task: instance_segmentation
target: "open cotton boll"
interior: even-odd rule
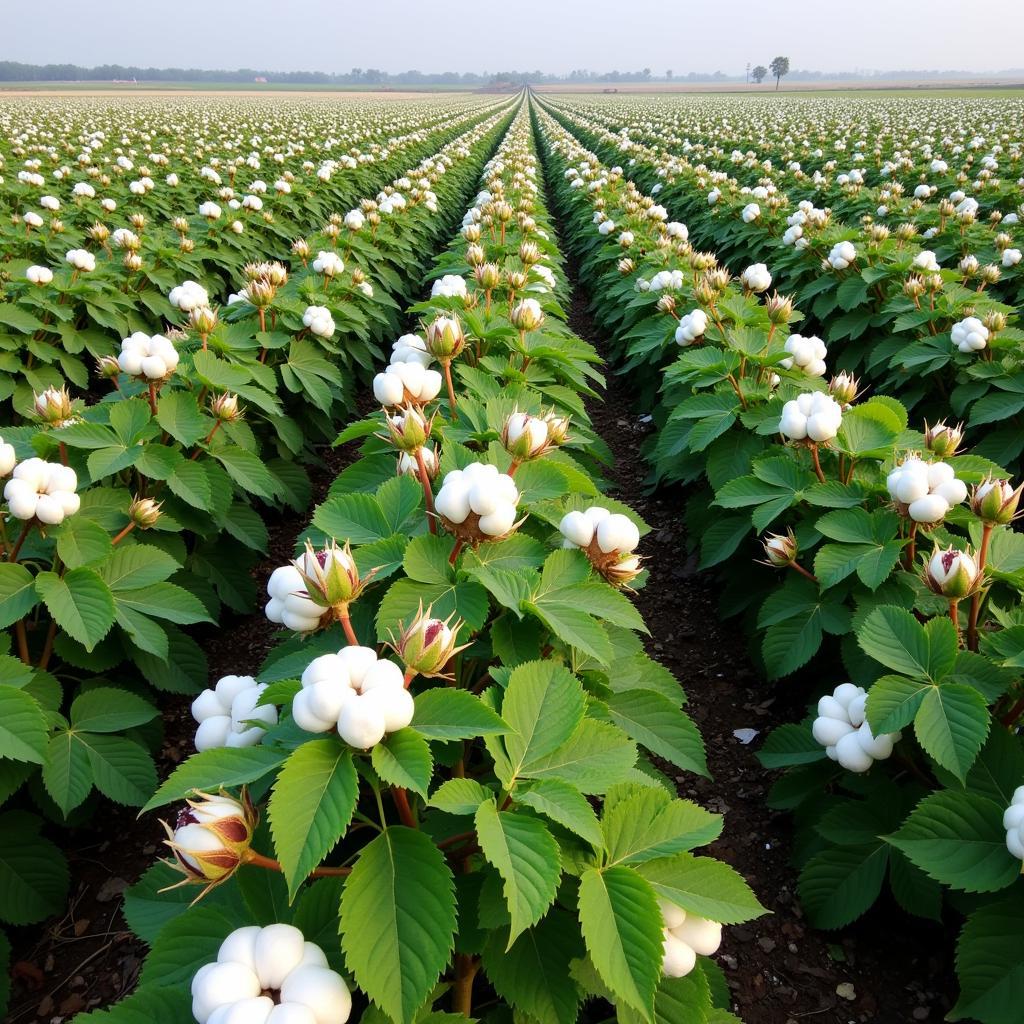
[[[708,326],[708,316],[702,309],[696,309],[680,318],[675,334],[675,340],[679,345],[684,346],[691,344],[698,338],[704,335]]]
[[[815,741],[825,747],[827,756],[849,771],[860,773],[867,771],[875,760],[881,760],[891,756],[893,745],[902,737],[899,732],[874,736],[865,718],[867,694],[863,688],[845,682],[836,687],[832,694],[825,694],[818,701],[817,716],[812,725],[812,735]]]
[[[969,316],[955,324],[951,331],[951,340],[960,352],[965,353],[983,350],[987,345],[990,333],[981,320],[973,316]]]
[[[446,274],[439,279],[434,281],[431,290],[431,298],[465,298],[467,294],[467,287],[465,279],[459,275]]]
[[[1006,842],[1007,848],[1011,855],[1024,861],[1024,785],[1017,787],[1012,795],[1011,802],[1004,813],[1003,818],[1003,826],[1006,831]]]
[[[567,513],[562,519],[559,525],[559,529],[564,539],[565,546],[585,548],[591,544],[594,535],[595,525],[583,512],[577,510]]]
[[[184,312],[188,312],[197,307],[210,306],[209,297],[206,289],[195,281],[187,280],[171,290],[167,298],[170,304]]]
[[[830,396],[821,392],[809,392],[800,395],[784,405],[779,428],[780,432],[789,439],[794,441],[807,439],[819,443],[830,440],[836,436],[842,421],[842,407]]]
[[[633,551],[639,543],[640,538],[638,527],[625,515],[615,513],[610,515],[599,522],[596,530],[596,538],[598,546],[602,552],[607,553],[614,551],[627,552]]]
[[[416,362],[428,368],[433,358],[426,348],[426,340],[415,334],[405,334],[393,343],[390,364]]]
[[[317,629],[324,610],[309,598],[305,583],[295,563],[274,570],[267,584],[267,592],[270,599],[265,607],[265,614],[270,621],[281,624],[296,632],[310,632]]]
[[[754,293],[761,293],[767,290],[772,282],[772,276],[764,263],[757,263],[749,266],[741,273],[740,278],[741,282],[745,288]]]
[[[194,742],[197,751],[223,747],[246,747],[258,744],[262,739],[265,730],[261,725],[269,727],[276,724],[278,719],[276,708],[270,705],[257,707],[257,702],[266,687],[250,676],[229,675],[221,678],[213,688],[204,690],[192,703],[191,712],[198,725]]]

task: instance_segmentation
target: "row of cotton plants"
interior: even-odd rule
[[[152,334],[180,308],[169,295],[184,280],[194,280],[217,302],[225,302],[248,266],[271,260],[287,262],[297,237],[320,249],[334,248],[350,228],[338,216],[488,116],[496,108],[455,104],[451,110],[417,107],[396,113],[344,104],[334,117],[313,116],[305,126],[295,116],[260,122],[233,107],[209,102],[194,112],[201,124],[194,137],[181,129],[190,117],[145,109],[126,119],[117,112],[29,106],[0,112],[7,134],[0,132],[0,246],[4,254],[0,291],[0,340],[5,354],[0,373],[0,396],[22,414],[30,408],[32,394],[66,380],[87,388],[95,360],[116,354],[118,339],[139,331]],[[348,369],[373,359],[365,348],[382,316],[359,302],[337,302],[332,310],[338,328],[364,341],[342,360]],[[363,212],[368,237],[388,215],[388,205]],[[260,321],[270,348],[281,348],[281,335]],[[248,325],[233,340],[252,343]],[[387,290],[400,288],[388,267]],[[378,110],[384,122],[373,129],[372,111]]]
[[[195,700],[196,751],[163,782],[144,810],[180,805],[168,824],[168,856],[126,894],[127,921],[151,946],[137,991],[103,1018],[264,1022],[296,1019],[341,1024],[356,1010],[364,1019],[409,1022],[438,1011],[462,1019],[500,1019],[511,1010],[543,1024],[575,1021],[591,998],[612,1002],[620,1019],[650,1020],[682,1012],[697,1021],[730,1021],[726,980],[711,959],[725,927],[762,912],[742,878],[722,862],[690,852],[718,836],[722,818],[676,796],[675,772],[706,773],[703,744],[685,710],[681,684],[642,651],[644,624],[628,596],[646,578],[637,549],[646,526],[631,510],[605,495],[592,450],[599,445],[580,400],[600,378],[595,351],[567,329],[561,302],[567,292],[525,104],[484,175],[457,237],[435,264],[434,283],[370,387],[381,411],[350,425],[338,440],[361,442],[358,459],[340,475],[297,546],[298,557],[270,577],[266,615],[287,629],[257,678],[226,676]]]
[[[887,888],[906,912],[934,919],[952,911],[965,916],[956,951],[961,994],[954,1018],[1010,1023],[1018,1012],[1005,981],[1017,970],[1024,917],[1021,907],[1021,786],[1024,780],[1022,656],[1024,543],[1012,527],[1022,490],[999,466],[963,450],[964,434],[946,420],[911,425],[907,407],[886,394],[863,395],[850,375],[836,371],[830,345],[791,329],[801,321],[791,298],[771,292],[771,270],[763,265],[744,267],[736,283],[711,255],[691,249],[685,226],[669,219],[672,210],[638,189],[618,167],[607,167],[559,122],[541,110],[545,160],[571,243],[588,275],[595,314],[632,365],[661,366],[665,382],[655,414],[660,427],[654,454],[659,466],[676,460],[692,488],[685,520],[707,566],[720,566],[724,612],[742,614],[769,679],[811,668],[802,678],[814,699],[805,721],[775,730],[759,754],[766,768],[788,770],[771,791],[772,806],[797,812],[800,901],[813,925],[839,929],[864,914]]]
[[[74,397],[64,382],[32,394],[28,413],[2,432],[0,444],[0,626],[3,630],[0,747],[0,848],[9,870],[0,873],[0,921],[19,927],[61,911],[69,888],[68,868],[55,836],[94,817],[104,799],[139,808],[158,785],[154,757],[163,739],[160,695],[197,693],[208,684],[206,656],[186,626],[217,623],[228,611],[250,612],[257,597],[251,568],[268,547],[267,516],[302,516],[310,504],[310,485],[298,458],[308,458],[317,437],[334,436],[358,381],[344,379],[340,355],[365,346],[368,363],[409,294],[381,275],[375,290],[360,267],[424,266],[459,214],[512,114],[508,105],[408,169],[417,178],[400,210],[394,183],[337,219],[350,221],[336,248],[328,239],[296,240],[290,262],[266,260],[246,265],[233,302],[220,308],[206,287],[188,278],[165,296],[170,314],[161,333],[133,332],[99,362],[97,379],[86,398]],[[372,332],[347,331],[347,348],[328,321],[347,305],[380,322]],[[226,730],[244,733],[250,706],[232,703]],[[356,222],[388,203],[396,210],[378,229]],[[8,285],[13,295],[49,285],[19,280]],[[64,290],[55,282],[46,300],[63,309]],[[91,274],[86,260],[74,273]]]
[[[1018,415],[1022,408],[1015,377],[1023,334],[1014,322],[1019,289],[1018,247],[997,216],[981,221],[969,210],[958,213],[952,199],[967,200],[955,191],[939,218],[947,234],[938,237],[908,210],[906,219],[843,221],[814,199],[796,199],[767,177],[752,186],[676,153],[643,145],[588,120],[588,140],[610,158],[618,159],[678,217],[688,222],[694,244],[710,246],[736,273],[751,259],[766,263],[782,290],[792,295],[804,310],[814,332],[837,349],[836,367],[901,399],[916,415],[930,419],[951,415],[965,420],[977,451],[1005,465],[1016,467],[1024,448]]]

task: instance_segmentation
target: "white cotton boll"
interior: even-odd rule
[[[298,967],[309,966],[329,967],[327,958],[322,949],[317,945],[308,941],[304,943],[304,953]]]
[[[847,712],[847,706],[842,703],[832,694],[826,694],[819,699],[817,707],[818,715],[825,717],[846,720]]]
[[[941,521],[949,510],[949,503],[939,494],[929,493],[909,504],[908,514],[915,522],[924,523],[935,523]]]
[[[254,998],[242,999],[234,1003],[221,1006],[214,1011],[208,1019],[207,1024],[266,1024],[274,1007],[274,1001],[268,996],[259,996]]]
[[[351,685],[355,688],[361,688],[366,675],[369,670],[377,661],[376,651],[372,648],[357,646],[347,646],[338,652],[336,656],[341,667],[347,674]]]
[[[859,728],[865,723],[867,694],[863,692],[850,701],[847,712],[851,726]]]
[[[514,505],[501,504],[493,512],[480,517],[478,525],[481,533],[494,537],[499,537],[509,532],[515,524],[517,510]]]
[[[955,478],[941,484],[935,488],[935,493],[944,499],[951,507],[959,504],[966,500],[968,492],[966,486],[963,481]]]
[[[818,717],[812,725],[812,736],[816,742],[825,747],[834,747],[841,738],[854,731],[853,727],[849,722],[830,717]]]
[[[1022,250],[1015,248],[1008,248],[1003,251],[1001,259],[1002,266],[1005,268],[1013,267],[1020,263],[1022,259]],[[1006,222],[1007,218],[1004,218],[1004,223]]]
[[[305,585],[297,568],[293,565],[286,565],[274,570],[268,582],[267,591],[269,595],[282,601],[289,594],[295,592],[305,593]]]
[[[690,946],[698,955],[709,956],[716,952],[721,943],[722,933],[722,924],[692,914],[688,914],[682,924],[677,927],[671,929],[676,938]]]
[[[372,689],[367,689],[359,699],[362,703],[369,702],[369,707],[374,708],[383,716],[386,734],[395,732],[408,726],[412,722],[415,710],[414,697],[405,689],[401,679],[401,672],[399,669],[399,684],[379,686]]]
[[[312,1009],[304,1004],[297,1002],[285,1002],[274,1006],[265,1024],[317,1024],[317,1019]],[[339,1024],[346,1018],[338,1018]],[[217,1024],[212,1021],[207,1024]]]
[[[295,1003],[306,1007],[312,1011],[317,1024],[341,1024],[349,1018],[352,1006],[351,995],[342,978],[327,967],[309,965],[295,968],[284,981],[281,987],[281,1004]]]
[[[347,702],[355,697],[355,691],[348,685],[347,680],[336,678],[320,678],[303,689],[306,696],[306,706],[312,715],[321,721],[333,724],[337,721],[342,709]]]
[[[865,772],[870,768],[873,762],[872,756],[865,751],[859,741],[858,732],[851,732],[839,740],[835,746],[837,759],[840,765],[847,770],[857,773]]]
[[[560,532],[567,541],[578,547],[584,548],[589,546],[593,539],[595,526],[582,511],[571,511],[564,516],[559,525]]]
[[[230,702],[225,703],[214,689],[206,689],[192,702],[190,711],[193,717],[197,722],[201,723],[214,716],[227,716],[230,712]]]
[[[831,696],[841,706],[848,709],[851,703],[857,698],[865,694],[863,688],[848,682],[838,685]]]
[[[789,401],[784,406],[779,428],[781,433],[791,440],[801,440],[807,437],[807,416],[800,410],[796,401]]]
[[[639,531],[635,524],[627,516],[620,514],[611,514],[597,525],[596,535],[597,543],[602,552],[609,553],[613,551],[630,552],[636,548],[640,541]]]
[[[481,483],[473,486],[469,492],[469,502],[471,510],[478,515],[483,516],[493,513],[501,503],[501,499],[493,487],[486,483]]]
[[[257,975],[264,988],[279,989],[290,972],[294,970],[301,961],[304,954],[305,938],[299,929],[287,924],[272,924],[262,928],[255,941],[254,960]]]
[[[296,724],[306,732],[317,733],[329,732],[336,727],[336,720],[326,720],[314,714],[310,707],[310,689],[302,689],[294,697],[292,703],[292,717]]]
[[[206,965],[194,977],[192,985],[192,1012],[198,1024],[206,1024],[211,1014],[220,1006],[243,999],[258,997],[263,989],[253,969],[243,964],[232,962],[219,962]]]
[[[65,514],[61,502],[49,494],[40,494],[37,500],[35,514],[39,521],[48,525],[58,525],[64,520]]]
[[[380,742],[386,733],[386,722],[384,713],[375,702],[357,699],[346,703],[341,712],[337,724],[339,734],[346,743],[358,749],[368,749]]]
[[[927,465],[927,480],[929,488],[933,490],[943,484],[953,480],[955,476],[954,468],[947,463],[941,462],[934,462]]]
[[[678,978],[688,975],[694,968],[696,964],[696,953],[689,945],[675,937],[672,933],[666,929],[663,940],[663,950],[662,971],[667,977]]]
[[[375,661],[367,667],[362,675],[359,687],[363,694],[379,689],[395,688],[404,691],[404,679],[403,672],[396,663],[388,659],[375,659]]]
[[[910,504],[926,496],[929,491],[927,468],[922,464],[918,464],[914,469],[906,470],[900,476],[895,487],[894,496],[897,500],[905,504]]]
[[[194,741],[195,748],[198,752],[227,746],[231,730],[231,720],[227,713],[206,718],[200,722],[195,734]]]
[[[686,911],[680,907],[658,896],[658,906],[661,913],[665,928],[672,930],[682,925],[687,916]]]
[[[373,393],[376,400],[383,406],[398,406],[403,401],[405,390],[402,379],[397,373],[383,372],[376,375],[373,381]]]
[[[464,522],[470,513],[470,487],[460,479],[449,483],[447,477],[435,500],[435,508],[438,513],[454,524],[460,524]]]
[[[257,940],[261,931],[259,926],[254,925],[240,927],[229,934],[221,944],[218,951],[217,958],[220,963],[232,962],[244,965],[255,973],[256,969],[255,953]]]
[[[857,740],[864,751],[874,760],[883,760],[888,758],[892,752],[895,739],[898,739],[900,734],[882,734],[876,737],[873,734],[868,723],[864,721],[857,730]]]

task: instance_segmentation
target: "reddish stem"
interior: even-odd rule
[[[418,824],[414,816],[409,803],[407,791],[401,787],[392,787],[392,795],[395,805],[403,824],[407,827],[414,829],[418,829]]]
[[[428,528],[431,534],[436,534],[437,529],[433,498],[429,475],[423,455],[423,448],[416,448],[415,454],[420,481],[423,489],[425,506],[427,514]]]
[[[465,543],[461,539],[457,539],[449,558],[449,564],[454,565]]]
[[[967,635],[967,645],[970,650],[976,652],[978,648],[978,622],[982,597],[982,588],[981,587],[972,595],[969,616]],[[983,527],[982,541],[979,549],[978,564],[979,577],[982,575],[986,566],[993,526],[987,523]]]
[[[360,646],[358,639],[352,626],[351,621],[346,608],[339,616],[346,638],[349,644],[353,646]]]

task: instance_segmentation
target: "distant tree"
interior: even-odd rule
[[[776,79],[776,91],[778,90],[781,77],[785,76],[790,70],[790,61],[788,57],[778,56],[771,61],[770,66],[771,72]]]
[[[650,80],[652,73],[650,68],[644,68],[641,73],[641,76],[644,81]]]
[[[768,69],[764,66],[758,65],[751,70],[751,76],[755,82],[755,83],[760,84],[768,73]]]
[[[670,81],[673,79],[673,69],[668,69],[665,74],[666,79]]]

